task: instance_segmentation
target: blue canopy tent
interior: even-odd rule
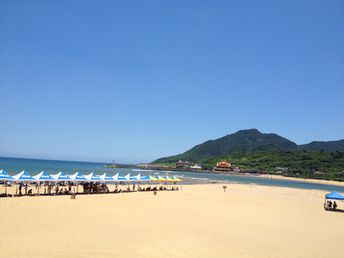
[[[28,174],[24,169],[23,171],[13,176],[14,181],[19,182],[31,182],[35,180],[35,179]]]
[[[132,181],[133,183],[133,192],[135,189],[135,183],[140,181],[140,174],[136,175],[137,176],[132,175],[129,173],[123,177],[119,177],[119,181],[124,182],[128,182],[129,184],[127,188],[129,191],[129,186]]]
[[[13,176],[14,181],[17,183],[16,190],[16,196],[18,193],[18,183],[26,183],[35,181],[35,179],[28,174],[24,169],[23,171]],[[25,186],[25,194],[27,194],[27,183]],[[20,187],[20,190],[20,195],[21,193]]]
[[[78,193],[78,190],[79,182],[84,182],[88,180],[81,174],[81,173],[77,171],[77,172],[69,176],[70,180],[71,181],[75,183],[76,183],[76,187],[77,187],[76,193]],[[74,194],[75,192],[75,186],[74,188]]]
[[[99,175],[99,178],[102,180],[100,181],[113,182],[114,180],[114,178],[106,173],[105,173],[101,175]]]
[[[119,180],[119,173],[117,173],[112,177],[113,181],[118,182]]]
[[[61,171],[60,172],[54,175],[51,175],[52,179],[56,181],[64,181],[62,182],[70,181],[70,178],[67,176]]]
[[[124,176],[119,176],[118,179],[119,182],[123,182],[128,181]]]
[[[339,193],[335,191],[334,191],[332,192],[331,192],[325,195],[325,199],[340,200],[344,200],[344,196]]]
[[[140,173],[140,181],[143,181],[148,182],[149,180],[149,176],[142,176]]]
[[[133,176],[135,175],[133,175],[128,174],[127,176],[129,175],[129,181],[132,182],[133,182],[133,191],[135,191],[135,186],[137,182],[139,185],[140,181],[140,174]]]
[[[40,193],[40,186],[41,182],[49,182],[53,181],[53,178],[47,174],[46,175],[45,171],[41,171],[40,173],[32,177],[34,178],[34,179],[38,181],[38,189],[37,187],[38,196]]]
[[[98,176],[93,172],[89,173],[91,174],[85,175],[83,176],[89,181],[95,182],[100,181],[101,181],[100,177]]]
[[[94,193],[98,192],[99,182],[105,183],[101,179],[101,178],[93,172],[92,172],[89,174],[84,176],[87,180],[88,184],[84,185],[84,189],[83,193]]]
[[[39,181],[53,181],[53,178],[47,174],[46,175],[45,171],[41,171],[40,173],[32,177],[36,180]]]
[[[140,173],[135,177],[137,177],[139,184],[144,184],[144,185],[149,182],[149,176],[144,176],[140,174],[142,173]],[[141,189],[141,186],[140,187]]]
[[[5,194],[7,197],[7,182],[15,180],[7,173],[7,172],[2,169],[0,171],[0,181],[4,181],[3,182],[5,186]]]
[[[126,181],[130,181],[131,177],[131,175],[129,172],[128,174],[124,176],[125,180]]]
[[[78,171],[73,174],[69,176],[70,180],[74,182],[83,182],[88,180]]]
[[[131,175],[129,176],[129,180],[135,182],[139,182],[140,180],[140,174],[139,174],[135,176]]]
[[[1,169],[0,172],[0,181],[13,181],[13,179],[5,170]]]
[[[130,174],[126,175],[127,176],[122,176],[118,174],[116,182],[119,182],[121,186],[122,183],[124,185],[125,182],[129,182]]]
[[[51,176],[53,180],[51,181],[61,182],[65,184],[67,182],[71,181],[71,179],[61,171],[56,174],[52,175],[49,176]],[[48,194],[52,193],[51,192],[51,186],[49,186],[48,190]],[[71,190],[71,186],[69,184],[69,191]]]
[[[118,181],[123,182],[128,182],[129,181],[130,173],[128,177],[128,175],[126,176],[120,176],[119,174],[118,178]]]
[[[325,195],[324,209],[327,210],[336,210],[337,206],[336,202],[334,201],[333,205],[332,207],[332,202],[328,200],[338,200],[344,201],[344,196],[341,194],[335,191],[334,191]]]

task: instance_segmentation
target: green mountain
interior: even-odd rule
[[[298,148],[297,144],[278,135],[270,133],[268,134],[262,133],[256,129],[250,129],[246,130],[241,130],[235,133],[214,140],[210,140],[196,146],[182,154],[174,156],[162,158],[155,161],[152,163],[159,163],[174,162],[180,160],[197,161],[204,158],[209,157],[223,156],[235,152],[251,152],[262,151],[285,150],[292,150]]]
[[[344,181],[344,140],[327,142],[313,142],[303,145],[299,145],[280,136],[275,134],[268,134],[262,133],[255,129],[242,130],[215,140],[209,140],[181,154],[159,159],[153,162],[154,164],[163,165],[174,167],[176,161],[181,160],[201,163],[204,169],[210,170],[215,166],[216,162],[223,160],[230,161],[234,167],[237,166],[246,171],[264,171],[270,173],[278,173],[283,169],[285,175],[294,177],[323,179]]]
[[[327,142],[313,142],[303,145],[298,145],[291,141],[276,134],[270,133],[262,133],[256,129],[249,129],[247,130],[241,130],[235,133],[213,140],[209,140],[201,144],[197,145],[191,149],[181,154],[173,156],[161,158],[154,161],[153,163],[172,163],[179,160],[198,161],[208,158],[222,157],[230,154],[242,152],[262,152],[285,151],[299,150],[316,151],[344,151],[344,140]]]
[[[308,144],[300,145],[299,146],[300,149],[311,151],[344,151],[344,140],[340,140],[338,141],[314,141]]]

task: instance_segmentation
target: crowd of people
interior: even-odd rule
[[[336,210],[337,206],[337,205],[336,201],[326,200],[325,204],[324,205],[325,210]]]
[[[168,190],[175,191],[180,189],[175,185],[172,186],[155,184],[151,185],[133,184],[126,184],[122,182],[114,185],[114,190],[111,191],[106,183],[96,182],[82,182],[79,184],[74,184],[70,182],[65,182],[55,183],[47,182],[42,184],[36,183],[32,184],[26,183],[20,183],[16,186],[16,190],[15,194],[1,194],[1,197],[19,196],[23,196],[42,195],[58,195],[81,194],[88,194],[111,193],[131,192],[142,191],[166,191]],[[79,193],[79,187],[83,189]]]

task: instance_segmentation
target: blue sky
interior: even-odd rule
[[[1,99],[0,156],[25,157],[92,161],[147,162],[163,156],[180,153],[205,140],[217,138],[241,129],[256,128],[264,132],[275,132],[299,144],[315,140],[335,140],[344,138],[344,2],[340,0],[323,1],[104,1],[9,1],[0,1],[0,93]]]

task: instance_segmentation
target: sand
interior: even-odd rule
[[[157,196],[150,192],[76,196],[76,200],[71,200],[70,196],[51,196],[8,198],[0,198],[1,220],[0,257],[343,257],[344,249],[344,212],[327,212],[323,210],[323,192],[319,191],[248,185],[229,185],[225,193],[220,184],[211,185],[191,185],[183,186],[180,192],[158,192]],[[338,208],[344,208],[344,204],[338,201]]]

